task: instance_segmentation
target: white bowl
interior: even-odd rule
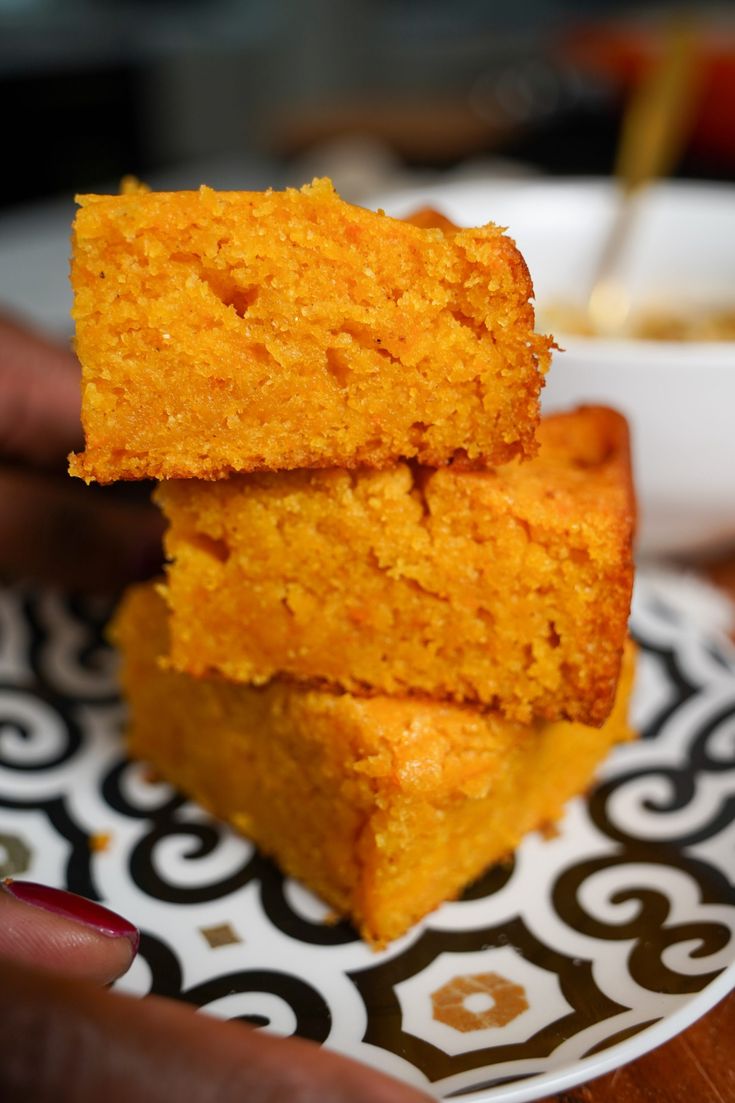
[[[565,351],[555,353],[542,404],[546,411],[592,401],[612,405],[629,417],[640,515],[639,551],[645,554],[696,552],[735,541],[735,343],[586,338],[556,334]],[[575,179],[452,181],[374,197],[374,204],[399,217],[422,205],[434,206],[460,225],[478,225],[491,220],[506,227],[526,258],[535,286],[537,305],[583,301],[592,278],[599,251],[615,209],[615,194],[610,181]],[[623,273],[634,302],[696,306],[735,306],[735,186],[670,181],[653,187],[643,198]]]

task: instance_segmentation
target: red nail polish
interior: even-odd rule
[[[138,949],[140,940],[140,932],[135,926],[121,916],[97,903],[75,894],[32,882],[7,879],[2,882],[2,890],[21,902],[58,915],[91,928],[110,938],[127,938],[131,945],[134,956]]]

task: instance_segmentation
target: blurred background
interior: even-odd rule
[[[110,188],[121,175],[172,173],[178,183],[197,184],[202,170],[243,187],[286,179],[302,181],[306,171],[362,151],[369,173],[443,169],[474,159],[503,157],[552,173],[605,173],[611,169],[621,109],[630,85],[656,49],[657,29],[672,9],[670,4],[616,3],[606,0],[517,0],[503,5],[482,0],[39,0],[0,0],[0,79],[5,107],[6,172],[0,184],[0,202],[5,207],[49,194]],[[691,5],[706,35],[707,71],[700,119],[679,168],[686,176],[733,177],[735,149],[731,123],[735,82],[733,6],[707,8]]]
[[[683,20],[691,30],[691,73],[675,156],[666,169],[682,187],[661,193],[627,242],[639,284],[665,295],[667,307],[697,296],[727,314],[727,337],[675,351],[669,341],[615,345],[569,340],[555,358],[544,401],[608,400],[631,418],[642,508],[641,547],[658,552],[735,543],[735,443],[730,414],[735,398],[735,4],[616,3],[611,0],[220,0],[0,0],[0,61],[6,169],[0,178],[0,307],[66,341],[71,336],[68,254],[75,192],[116,192],[124,175],[133,174],[156,188],[259,188],[301,184],[319,175],[329,175],[344,198],[401,214],[409,203],[455,196],[447,214],[474,224],[493,219],[507,226],[528,259],[539,296],[540,325],[560,332],[543,318],[543,295],[552,303],[562,275],[581,296],[588,293],[620,193],[610,187],[624,115],[636,92],[663,64],[672,27]],[[606,188],[553,192],[537,188],[593,177]],[[662,418],[661,389],[668,391],[667,418]]]
[[[359,202],[395,186],[447,175],[608,174],[612,168],[622,112],[630,90],[660,49],[661,27],[673,11],[670,4],[614,3],[609,0],[517,0],[506,4],[469,0],[0,0],[0,81],[4,106],[5,171],[0,180],[0,298],[64,331],[68,300],[46,301],[51,292],[29,287],[24,274],[30,250],[35,274],[58,260],[59,232],[66,233],[75,192],[116,190],[123,174],[132,173],[159,187],[195,187],[204,182],[216,187],[251,188],[302,182],[322,174],[331,175],[344,197]],[[703,61],[695,124],[675,172],[690,178],[732,180],[735,175],[735,11],[731,5],[695,6]]]
[[[115,191],[123,174],[132,173],[159,187],[259,188],[301,182],[326,173],[346,198],[359,202],[399,185],[449,175],[522,174],[608,174],[612,168],[622,112],[630,91],[660,50],[661,28],[674,10],[671,4],[615,3],[610,0],[515,0],[506,4],[469,0],[0,0],[0,61],[6,169],[0,181],[0,299],[66,331],[68,300],[50,301],[51,292],[26,285],[58,258],[76,191]],[[731,4],[708,7],[692,5],[701,34],[702,68],[695,123],[675,172],[688,178],[731,180],[735,177],[735,10]],[[25,276],[29,251],[34,259],[30,276]]]
[[[174,168],[193,183],[200,164],[231,160],[241,185],[303,176],[305,154],[309,165],[346,138],[361,138],[379,161],[377,167],[443,168],[473,158],[501,155],[550,172],[606,173],[611,167],[621,106],[629,84],[656,46],[656,27],[672,6],[612,3],[608,0],[523,0],[503,5],[479,0],[87,0],[0,0],[0,77],[3,93],[7,158],[0,199],[5,206],[54,192],[99,189],[128,172],[146,175]],[[727,134],[734,104],[721,96],[734,24],[725,9],[692,7],[707,32],[711,90],[680,170],[689,175],[730,176],[735,168],[732,134]]]

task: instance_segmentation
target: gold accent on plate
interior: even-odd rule
[[[26,873],[30,867],[33,853],[32,849],[21,836],[12,834],[0,833],[0,879],[18,875]]]
[[[229,923],[222,923],[222,924],[199,928],[200,932],[208,943],[211,949],[217,948],[242,942],[243,940]]]
[[[457,976],[432,993],[433,1018],[462,1032],[505,1026],[529,1007],[524,987],[496,973],[484,973]]]

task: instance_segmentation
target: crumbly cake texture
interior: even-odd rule
[[[439,227],[423,228],[347,204],[324,179],[298,190],[245,193],[132,191],[120,196],[82,196],[74,226],[72,268],[77,353],[81,362],[85,451],[71,459],[71,473],[98,482],[143,478],[219,478],[231,472],[362,465],[381,468],[404,456],[437,467],[460,455],[476,463],[497,463],[534,452],[540,388],[549,358],[550,339],[534,333],[533,289],[526,265],[514,243],[495,225],[446,233]]]
[[[177,670],[199,675],[215,671],[233,680],[259,684],[276,675],[345,688],[354,693],[423,694],[436,698],[482,702],[523,723],[536,716],[601,724],[612,707],[629,612],[633,577],[632,544],[634,513],[627,425],[621,416],[605,408],[589,407],[543,419],[539,430],[540,452],[536,459],[481,472],[454,467],[432,470],[403,463],[384,471],[309,471],[241,476],[220,482],[178,481],[161,484],[156,496],[170,523],[165,540],[170,559],[165,592],[171,611],[171,662]]]
[[[301,880],[341,914],[350,916],[365,939],[379,946],[398,936],[444,900],[455,897],[491,863],[508,855],[526,832],[557,820],[567,799],[588,787],[594,769],[613,744],[630,737],[627,715],[634,661],[632,646],[628,649],[615,710],[600,730],[566,722],[520,725],[469,707],[386,697],[361,698],[299,687],[281,680],[260,688],[232,684],[221,679],[196,679],[164,669],[156,659],[167,651],[165,606],[151,584],[128,591],[111,632],[123,653],[122,683],[130,705],[129,749],[133,756],[148,760],[162,776],[248,836],[288,874]]]

